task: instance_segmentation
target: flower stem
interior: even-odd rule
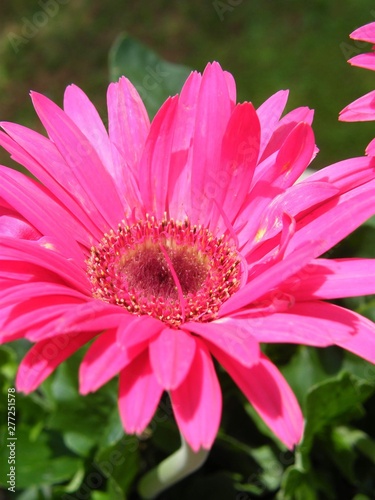
[[[142,477],[138,484],[138,492],[141,498],[145,500],[155,499],[159,494],[171,486],[192,473],[204,464],[210,450],[201,449],[197,452],[193,451],[181,434],[181,446],[178,450],[168,457],[157,466]]]

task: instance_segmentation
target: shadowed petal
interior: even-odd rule
[[[176,389],[171,391],[171,399],[175,417],[178,425],[184,437],[194,451],[196,452],[201,448],[210,449],[214,441],[219,427],[221,416],[222,399],[220,387],[211,357],[206,347],[197,339],[197,346],[194,359],[190,371],[180,386]]]
[[[207,64],[203,74],[198,96],[197,97],[196,120],[192,154],[191,203],[191,220],[205,225],[209,224],[213,197],[212,188],[217,186],[217,179],[220,156],[220,145],[224,135],[233,107],[229,94],[226,76],[218,63]],[[225,191],[227,182],[219,187]]]
[[[279,121],[275,130],[267,145],[265,150],[263,154],[262,160],[280,149],[283,143],[286,139],[290,133],[295,127],[299,123],[304,122],[310,125],[312,124],[314,113],[314,111],[307,107],[301,107],[293,110],[288,113]]]
[[[263,269],[261,273],[252,279],[222,305],[219,312],[221,318],[236,310],[253,302],[288,279],[292,275],[296,273],[300,269],[309,263],[316,253],[318,253],[322,243],[318,241],[311,240],[311,241],[300,247],[286,257],[282,260],[270,265],[267,269]]]
[[[119,397],[118,401],[120,414],[123,425],[127,433],[135,433],[140,434],[149,423],[155,412],[161,396],[163,392],[163,388],[157,381],[150,364],[148,352],[144,351],[120,372]]]
[[[317,301],[297,303],[287,311],[280,313],[267,314],[247,319],[235,319],[229,321],[244,321],[252,335],[260,342],[271,343],[285,342],[290,343],[300,343],[306,345],[325,347],[331,345],[341,345],[350,350],[350,344],[359,348],[360,343],[355,341],[357,334],[362,338],[375,339],[375,327],[374,323],[354,312],[332,304]],[[364,347],[360,355],[371,362],[375,362],[375,352],[373,348],[369,351]]]
[[[222,141],[220,163],[220,167],[217,173],[216,187],[214,184],[211,195],[215,200],[216,208],[218,208],[216,216],[211,221],[211,226],[215,228],[222,212],[225,214],[232,223],[246,197],[250,187],[258,158],[260,141],[260,123],[254,108],[251,103],[244,103],[236,106],[229,119],[227,127]],[[222,221],[220,229],[223,233],[226,229],[226,225]]]
[[[349,259],[320,259],[314,260],[293,277],[292,275],[283,286],[282,290],[292,294],[297,301],[307,301],[315,299],[331,299],[366,295],[375,293],[375,259],[369,259],[351,258]]]
[[[258,363],[250,368],[246,368],[240,364],[236,363],[224,353],[213,349],[213,354],[228,372],[233,379],[265,422],[280,440],[290,449],[300,442],[303,431],[303,417],[298,403],[291,389],[285,379],[274,365],[263,354]]]
[[[167,100],[157,114],[152,123],[139,166],[139,176],[141,196],[147,211],[151,213],[161,220],[167,208],[168,179],[170,167],[174,129],[177,110],[178,99],[175,97]]]
[[[288,98],[289,91],[285,90],[280,90],[268,99],[256,110],[260,121],[261,129],[260,159],[264,160],[263,153],[268,143],[271,138],[283,112]]]
[[[334,197],[316,208],[304,214],[304,216],[299,218],[295,234],[288,247],[287,253],[294,252],[300,246],[313,239],[321,239],[321,245],[313,257],[317,257],[334,246],[370,217],[374,213],[375,179],[339,196]],[[355,211],[352,209],[355,205]]]

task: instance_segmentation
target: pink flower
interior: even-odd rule
[[[95,391],[119,372],[119,409],[126,432],[140,434],[151,420],[164,390],[169,391],[176,422],[192,449],[211,448],[220,423],[222,396],[211,356],[222,364],[273,432],[290,448],[301,440],[304,420],[294,394],[276,367],[260,351],[259,342],[300,343],[313,346],[338,345],[375,363],[375,324],[357,314],[323,301],[327,299],[375,293],[375,260],[358,259],[331,260],[318,258],[374,213],[375,161],[365,156],[336,163],[295,184],[316,153],[311,125],[312,113],[308,108],[298,108],[281,118],[288,92],[280,91],[255,110],[251,103],[237,104],[234,78],[216,63],[209,64],[202,75],[193,71],[178,96],[167,99],[151,124],[137,91],[125,77],[108,88],[108,134],[92,103],[77,86],[68,86],[64,99],[64,111],[44,96],[32,93],[33,104],[47,132],[48,138],[19,125],[3,122],[0,142],[16,161],[25,166],[40,182],[5,167],[1,167],[1,341],[5,342],[24,337],[35,343],[18,368],[17,388],[27,393],[35,389],[56,367],[81,346],[93,339],[80,367],[80,393]]]

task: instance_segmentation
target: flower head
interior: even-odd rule
[[[73,84],[66,89],[63,110],[41,94],[32,93],[33,104],[47,132],[48,138],[14,123],[1,123],[0,144],[35,176],[36,181],[6,167],[1,167],[1,340],[5,342],[24,337],[35,343],[21,363],[17,378],[17,388],[27,393],[35,389],[60,363],[87,342],[92,341],[80,367],[80,393],[94,391],[119,373],[119,408],[125,431],[140,433],[149,423],[164,391],[169,391],[176,422],[193,450],[211,447],[220,424],[222,397],[212,357],[225,368],[267,424],[289,448],[300,441],[304,422],[296,399],[281,373],[260,350],[260,342],[301,343],[314,346],[337,345],[375,362],[375,328],[371,321],[323,300],[375,292],[375,261],[363,259],[329,260],[318,258],[374,213],[375,162],[367,157],[350,159],[331,166],[295,184],[316,154],[311,110],[299,107],[281,118],[287,99],[287,91],[279,91],[256,110],[250,102],[236,104],[234,78],[213,62],[201,74],[192,72],[179,95],[166,100],[151,124],[138,94],[126,77],[108,86],[108,132],[88,97]]]

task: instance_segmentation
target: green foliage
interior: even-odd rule
[[[115,82],[124,74],[135,86],[151,117],[155,115],[163,102],[170,96],[172,96],[179,92],[191,69],[184,66],[170,63],[160,58],[157,54],[134,39],[124,34],[118,37],[111,50],[109,55],[110,79]]]

